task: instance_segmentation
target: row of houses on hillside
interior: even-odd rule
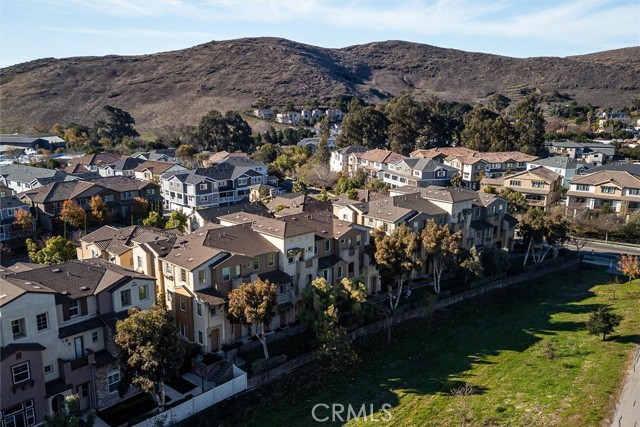
[[[101,410],[132,396],[138,390],[132,388],[122,399],[117,392],[121,374],[117,362],[117,349],[113,340],[116,320],[125,318],[130,307],[148,309],[155,301],[154,278],[99,259],[91,259],[48,266],[33,264],[19,263],[9,268],[0,267],[0,308],[2,321],[0,325],[0,391],[1,395],[0,408],[3,426],[26,426],[43,425],[45,415],[53,413],[62,408],[65,397],[75,393],[79,396],[80,410]]]
[[[312,121],[319,121],[326,117],[331,122],[340,122],[343,118],[343,112],[339,109],[331,109],[322,110],[318,108],[314,109],[302,109],[300,112],[296,111],[287,111],[275,114],[271,108],[258,108],[253,111],[254,116],[266,120],[270,120],[274,118],[277,123],[288,124],[297,124],[308,123]]]

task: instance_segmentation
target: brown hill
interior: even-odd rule
[[[26,131],[35,124],[49,126],[57,122],[64,124],[72,121],[88,124],[103,116],[101,109],[106,103],[125,109],[136,119],[139,131],[148,132],[168,124],[196,124],[201,116],[211,109],[245,109],[260,97],[266,97],[273,105],[284,105],[289,100],[301,106],[314,99],[324,101],[341,94],[356,95],[376,104],[406,89],[421,98],[433,94],[448,100],[478,102],[497,91],[516,99],[521,88],[536,88],[544,92],[558,91],[580,102],[616,107],[630,104],[640,90],[640,47],[636,47],[567,58],[547,57],[521,59],[442,48],[421,44],[396,41],[378,42],[339,49],[326,49],[275,38],[248,38],[208,43],[184,50],[139,56],[80,57],[61,59],[47,58],[1,69],[0,82],[0,100],[2,132]]]

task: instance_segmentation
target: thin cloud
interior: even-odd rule
[[[135,37],[164,38],[169,39],[179,38],[188,39],[213,39],[214,35],[205,32],[193,31],[170,31],[141,28],[115,28],[107,30],[103,29],[74,27],[50,27],[46,30],[59,32],[112,37],[126,38]]]

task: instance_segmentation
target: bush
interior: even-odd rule
[[[230,344],[223,344],[221,348],[222,350],[226,352],[234,349],[239,348],[242,346],[242,342],[238,341],[237,341]]]
[[[191,360],[196,357],[196,355],[200,353],[201,347],[199,344],[191,343],[185,345],[185,353],[183,362],[180,368],[180,375],[191,371],[192,366],[191,365]]]
[[[253,375],[258,375],[263,372],[271,369],[286,362],[287,356],[283,354],[275,356],[268,359],[259,359],[255,361],[251,364],[251,368]]]

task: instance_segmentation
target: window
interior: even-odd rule
[[[120,373],[118,369],[117,368],[113,368],[108,371],[108,377],[107,375],[108,385],[108,390],[110,394],[116,393],[118,390],[118,385],[120,381]]]
[[[31,379],[30,375],[29,362],[25,362],[20,364],[12,366],[12,370],[13,382],[14,384],[18,384],[27,381]]]
[[[578,184],[576,188],[577,191],[590,191],[590,185]]]
[[[70,302],[68,306],[69,314],[70,317],[74,317],[79,315],[80,314],[79,309],[79,305],[77,300],[74,300]]]
[[[32,398],[19,404],[15,405],[3,410],[0,416],[0,425],[2,422],[2,418],[4,418],[4,427],[22,427],[35,425],[36,421],[34,407]]]
[[[208,202],[208,196],[206,195],[200,197],[201,202]]]
[[[198,317],[202,317],[202,304],[198,303],[197,302],[196,309]]]
[[[171,292],[167,292],[167,299],[169,303],[170,301],[170,304],[173,300],[173,293]]]
[[[141,269],[143,267],[142,258],[142,257],[138,255],[136,259],[136,264],[137,268]]]
[[[327,252],[331,251],[331,242],[332,241],[328,240],[326,241],[325,242],[325,252]]]
[[[186,325],[182,323],[179,323],[179,332],[181,336],[186,337],[187,331]]]
[[[640,195],[640,189],[631,188],[633,189],[629,189],[628,192],[629,195]]]
[[[510,180],[509,183],[510,186],[521,186],[521,181],[517,180]]]
[[[532,181],[532,187],[535,188],[544,188],[545,184],[543,181]]]
[[[253,266],[254,270],[258,270],[260,267],[260,258],[259,256],[255,256],[253,262]]]
[[[210,314],[210,316],[215,316],[217,313],[216,307],[214,306],[210,306],[209,310]]]
[[[11,324],[13,336],[14,339],[22,338],[26,336],[25,322],[25,318],[20,318],[22,319],[12,320]]]
[[[203,333],[200,329],[198,332],[198,343],[201,345],[203,345],[204,341],[203,337]]]
[[[245,267],[249,269],[250,268],[252,267],[252,261],[250,260],[246,262]]]
[[[148,285],[144,284],[145,285],[140,285],[138,289],[138,297],[139,301],[144,301],[148,299]]]
[[[269,253],[268,256],[268,266],[274,266],[275,264],[275,254],[273,253]]]
[[[343,269],[340,265],[337,269],[337,278],[341,278],[343,273]]]
[[[355,238],[355,246],[357,247],[361,246],[362,240],[362,235],[356,235]]]
[[[179,299],[179,307],[181,311],[185,312],[186,310],[186,299],[182,296],[180,296]]]
[[[131,305],[131,293],[130,289],[127,289],[120,292],[120,298],[121,306],[123,307]]]
[[[201,190],[207,190],[208,186],[206,183],[202,183],[202,185],[201,183],[199,187],[200,189]]]
[[[445,177],[446,177],[446,170],[442,169],[436,172],[436,177],[440,178]]]
[[[165,272],[170,275],[171,275],[173,270],[171,264],[167,263],[166,262]]]
[[[199,270],[198,273],[198,283],[200,284],[204,284],[206,280],[206,271],[204,270]]]
[[[182,282],[186,282],[187,280],[187,273],[185,269],[180,269],[180,277]]]
[[[36,317],[37,330],[40,331],[48,329],[48,319],[46,311],[45,313],[39,314]]]
[[[91,249],[91,258],[98,258],[99,255],[97,251],[93,249]]]
[[[238,186],[246,186],[247,184],[247,178],[239,178],[238,181]]]
[[[235,268],[235,277],[237,278],[241,277],[241,265],[236,265]]]
[[[317,256],[318,252],[318,243],[315,243],[314,248],[314,254],[316,254]]]
[[[44,366],[44,373],[47,374],[48,374],[53,372],[53,365],[51,364],[49,365]]]
[[[601,188],[601,192],[603,193],[612,194],[616,192],[616,187],[610,186],[602,186]]]
[[[100,336],[98,331],[94,331],[93,333],[92,331],[92,342],[95,343],[100,341]]]
[[[222,280],[225,281],[229,281],[231,277],[231,274],[230,267],[224,267],[222,270]]]

